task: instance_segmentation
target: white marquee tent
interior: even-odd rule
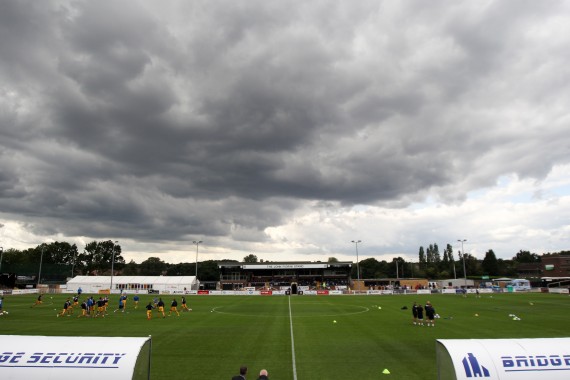
[[[112,293],[117,294],[122,292],[127,293],[147,293],[150,291],[158,291],[161,293],[176,293],[181,294],[185,291],[195,290],[199,284],[196,280],[196,276],[113,276],[112,281],[110,276],[76,276],[67,282],[67,292],[76,293],[80,287],[83,293],[91,293],[108,292],[112,283]]]

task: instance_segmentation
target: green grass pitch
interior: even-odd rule
[[[453,295],[313,296],[187,296],[188,305],[194,311],[163,318],[155,310],[151,321],[146,320],[145,306],[154,296],[143,295],[136,311],[130,295],[126,313],[112,313],[118,302],[118,296],[112,296],[107,318],[77,318],[78,309],[72,317],[56,317],[67,295],[45,295],[43,305],[31,308],[36,296],[5,296],[4,309],[10,314],[0,316],[0,335],[111,336],[152,336],[152,379],[230,379],[243,364],[250,368],[248,379],[255,379],[260,369],[267,368],[271,379],[313,379],[435,379],[437,375],[435,348],[435,339],[570,337],[568,322],[570,303],[568,295],[521,293],[461,297]],[[434,328],[413,326],[411,322],[411,302],[425,303],[430,299],[440,317]],[[163,299],[168,306],[173,296],[164,295]],[[521,319],[515,322],[508,314],[514,314]],[[381,374],[387,368],[391,375]]]

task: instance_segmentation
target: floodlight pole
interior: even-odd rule
[[[110,290],[109,294],[112,294],[113,280],[114,271],[115,253],[115,248],[118,243],[118,241],[115,241],[113,245],[112,252],[111,271],[110,286]]]
[[[41,277],[41,272],[42,268],[43,258],[45,247],[45,242],[44,245],[42,245],[41,255],[40,260],[39,271],[38,275],[38,279],[36,288],[39,288]]]
[[[463,245],[465,241],[466,243],[467,239],[458,239],[457,241],[461,243],[461,249],[463,258],[463,262],[464,276],[465,287],[467,287],[466,272],[465,255]]]
[[[71,274],[71,278],[75,277],[74,276],[74,268],[76,261],[76,252],[74,252],[72,265]]]
[[[355,244],[355,248],[357,260],[357,277],[358,283],[360,286],[360,278],[359,261],[358,244],[361,243],[361,240],[352,240],[351,242]]]
[[[399,279],[399,270],[398,261],[396,258],[395,262],[396,260],[396,278]]]
[[[199,290],[198,279],[198,258],[199,244],[203,243],[203,241],[197,240],[192,243],[196,245],[196,257],[195,266],[196,264],[195,271],[195,276],[196,286],[196,290]]]
[[[2,273],[1,271],[3,256],[3,247],[0,247],[0,274]]]

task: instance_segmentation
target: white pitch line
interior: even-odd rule
[[[293,380],[297,380],[296,366],[295,349],[294,340],[293,327],[293,323],[291,305],[291,301],[290,303],[291,296],[288,297],[289,305],[289,310],[290,326],[291,340],[292,354]]]

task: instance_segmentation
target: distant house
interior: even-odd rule
[[[570,277],[570,255],[543,255],[541,259],[541,263],[543,271],[543,276],[554,277]]]

